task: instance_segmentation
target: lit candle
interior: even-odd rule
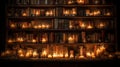
[[[32,42],[35,43],[36,43],[36,39],[32,39]]]
[[[46,43],[47,42],[46,38],[42,38],[42,43]]]
[[[22,53],[18,55],[20,56],[19,57],[23,58],[24,56],[24,54]]]
[[[82,4],[84,4],[84,0],[77,0],[77,3]]]
[[[105,26],[103,25],[105,24],[101,23],[99,24],[100,28],[103,28]]]
[[[51,11],[53,10],[49,11],[49,15],[52,16],[53,16],[53,11]]]
[[[68,36],[68,43],[74,43],[74,39],[71,35],[69,38]]]
[[[86,56],[89,57],[91,57],[91,53],[90,52],[86,52]]]
[[[53,53],[53,58],[55,58],[59,56],[55,53]]]
[[[27,13],[24,12],[22,15],[23,16],[27,16]]]
[[[68,0],[68,4],[72,4],[74,2],[72,0]]]
[[[75,8],[73,8],[72,10],[72,14],[74,17],[77,13]]]
[[[18,37],[17,40],[19,42],[23,42],[24,41],[22,37]]]
[[[79,58],[84,58],[83,51],[83,46],[80,46],[80,54]]]
[[[39,24],[38,27],[40,30],[42,27],[42,25]]]
[[[91,24],[89,22],[89,25],[87,27],[88,29],[92,29],[93,28]]]
[[[40,10],[38,10],[35,12],[36,16],[40,16]]]
[[[47,55],[47,50],[43,48],[42,54],[41,55],[42,57],[46,57]]]
[[[33,57],[36,57],[34,58],[38,57],[38,55],[37,50],[34,50],[33,53]]]
[[[45,29],[46,27],[46,25],[44,24],[42,24],[42,29]]]
[[[49,16],[50,15],[49,11],[46,11],[46,16]]]
[[[16,28],[16,24],[12,23],[10,25],[11,28]]]
[[[74,56],[74,51],[72,50],[70,50],[70,58],[73,58]]]
[[[14,40],[10,39],[9,38],[8,43],[12,43],[13,41]]]
[[[82,29],[85,29],[86,26],[85,23],[81,23],[80,26]]]
[[[64,10],[64,15],[67,16],[69,15],[69,10]]]
[[[49,29],[50,25],[49,27],[49,24],[46,24],[46,28]]]
[[[25,56],[25,57],[29,58],[27,57],[30,57],[30,53],[28,51]]]
[[[50,54],[48,54],[48,58],[52,58],[52,55]]]
[[[68,58],[68,53],[65,53],[65,58]]]

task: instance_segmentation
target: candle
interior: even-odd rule
[[[20,56],[19,57],[23,58],[24,56],[24,54],[22,53],[18,55]]]
[[[10,26],[12,28],[16,28],[16,24],[15,23],[11,23]]]
[[[48,58],[52,58],[52,55],[50,54],[48,54]]]
[[[46,43],[47,42],[46,38],[42,38],[42,43]]]
[[[45,29],[46,27],[46,25],[44,24],[42,24],[42,29]]]
[[[77,3],[82,4],[84,4],[85,1],[83,0],[77,0]]]
[[[37,42],[36,39],[32,39],[32,42],[35,43]]]
[[[84,58],[83,51],[83,46],[80,46],[80,54],[79,58]]]
[[[22,13],[22,16],[27,16],[27,13],[23,12],[25,13]]]
[[[74,17],[77,13],[75,8],[73,8],[72,10],[72,14]]]
[[[35,16],[40,16],[40,10],[36,10],[35,14],[37,15]]]
[[[34,50],[33,53],[33,57],[36,57],[34,58],[38,57],[38,55],[37,50]]]
[[[68,36],[68,43],[74,43],[74,39],[71,35],[69,38]]]
[[[70,50],[70,58],[73,58],[74,56],[74,51],[72,50]]]
[[[68,58],[68,53],[65,53],[65,58]]]
[[[12,43],[13,41],[14,40],[10,39],[9,38],[8,43]]]

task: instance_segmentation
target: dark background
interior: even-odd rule
[[[32,67],[65,67],[63,66],[70,67],[91,67],[96,66],[94,67],[100,66],[98,67],[102,66],[100,67],[105,67],[105,65],[116,67],[120,67],[119,66],[118,59],[117,61],[115,60],[109,60],[95,61],[86,61],[88,62],[84,61],[79,61],[73,62],[75,61],[68,61],[70,62],[66,61],[62,62],[58,61],[48,61],[50,62],[46,61],[41,61],[43,62],[39,61],[25,61],[11,60],[0,60],[0,67],[6,66],[9,67],[14,67],[12,66],[19,67],[26,67],[24,66],[29,67],[27,66]],[[0,54],[5,48],[5,37],[6,39],[5,35],[6,31],[5,28],[6,30],[6,25],[5,21],[6,23],[5,16],[5,10],[6,0],[0,0]],[[117,32],[116,30],[117,34],[118,49],[118,51],[120,51],[120,47],[119,43],[120,45],[119,41],[120,42],[119,36],[120,32],[119,34],[120,25],[119,27],[120,19],[120,2],[117,2],[120,0],[113,0],[115,5],[116,5],[117,22]],[[118,66],[116,66],[117,64]],[[4,66],[1,66],[2,65]]]

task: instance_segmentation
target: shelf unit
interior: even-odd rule
[[[115,12],[116,8],[114,4],[112,4],[112,0],[106,1],[108,0],[8,0],[8,4],[6,7],[6,15],[7,13],[6,20],[7,20],[6,25],[6,32],[7,30],[6,37],[6,51],[4,52],[3,52],[2,56],[11,55],[18,58],[65,58],[63,59],[70,58],[82,58],[93,59],[100,58],[102,59],[104,57],[111,58],[110,54],[111,55],[116,51],[117,45],[116,23],[116,16]],[[7,51],[9,54],[6,54]]]

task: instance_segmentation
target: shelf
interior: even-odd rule
[[[54,5],[8,5],[8,7],[12,7],[19,8],[17,7],[25,8],[32,7],[30,8],[35,7],[35,8],[42,7],[113,7],[115,5],[93,5],[95,4],[91,5],[77,5],[79,4],[75,5],[64,5],[60,4],[62,5],[57,4],[59,5],[56,4]]]
[[[91,29],[31,29],[33,28],[29,29],[10,29],[9,27],[8,31],[13,32],[27,31],[30,32],[28,31],[35,32],[78,32],[87,31],[85,32],[90,31],[94,32],[97,31],[95,32],[99,31],[98,32],[103,30],[106,31],[114,31],[114,29],[93,29],[95,28]]]
[[[39,45],[37,46],[46,45],[57,45],[61,46],[59,45],[69,46],[73,46],[86,45],[88,44],[93,45],[100,45],[102,44],[111,45],[115,43],[111,42],[112,43],[108,42],[110,43],[100,42],[92,43],[94,42],[82,43],[38,43],[26,42],[20,42],[22,43],[18,42],[14,42],[12,43],[8,43],[8,45],[16,45],[17,44],[25,46],[35,46]]]
[[[28,17],[8,17],[8,19],[54,19],[56,17],[52,16],[44,16],[38,17],[36,16],[32,17],[26,16]]]
[[[8,19],[113,19],[113,16],[46,16],[36,17],[38,16],[30,17],[9,17],[8,15]]]

